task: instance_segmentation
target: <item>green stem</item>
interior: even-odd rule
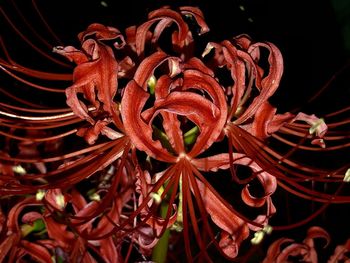
[[[154,248],[152,254],[152,261],[156,262],[157,263],[162,263],[166,262],[167,256],[168,246],[170,234],[170,230],[168,228],[163,234]],[[160,213],[162,218],[165,218],[169,207],[169,204],[163,200],[161,207]]]
[[[193,144],[198,136],[199,130],[198,126],[196,126],[194,127],[184,134],[184,141],[186,145],[188,145]]]
[[[41,233],[45,233],[46,231],[46,226],[43,220],[41,219],[37,219],[31,224],[25,224],[21,225],[21,231],[22,237],[26,237],[27,236],[33,232]]]

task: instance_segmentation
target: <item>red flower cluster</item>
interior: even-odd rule
[[[188,261],[210,261],[210,247],[215,247],[229,260],[237,257],[241,243],[256,232],[268,232],[270,218],[277,212],[272,200],[278,184],[295,195],[325,203],[348,203],[350,198],[339,189],[335,193],[320,193],[302,184],[308,180],[343,184],[346,167],[342,167],[333,172],[301,165],[289,158],[299,147],[316,151],[327,147],[324,141],[327,129],[325,122],[313,115],[284,113],[280,115],[268,101],[279,86],[283,71],[283,56],[274,44],[267,42],[253,42],[246,34],[218,43],[210,42],[204,47],[200,47],[199,36],[209,31],[201,11],[193,7],[181,7],[177,11],[164,7],[150,13],[145,23],[127,28],[124,34],[116,28],[94,23],[78,35],[81,47],[57,46],[52,49],[76,65],[72,74],[51,73],[34,70],[18,64],[9,56],[3,43],[6,59],[0,59],[0,69],[26,85],[52,93],[65,94],[67,105],[71,108],[53,109],[4,92],[14,104],[2,103],[0,111],[4,147],[0,154],[0,198],[9,202],[0,206],[0,262],[31,259],[48,263],[53,259],[70,262],[118,262],[127,261],[137,252],[145,258],[170,234],[175,246],[180,241],[175,238],[182,234]],[[265,141],[272,136],[295,147],[283,155],[268,147]],[[73,80],[67,89],[51,88],[30,82],[26,77],[55,82]],[[236,198],[226,198],[226,192],[217,186],[229,174],[232,179],[229,187]],[[302,145],[281,137],[277,133],[301,137],[315,146]],[[239,167],[246,167],[246,175],[239,174]],[[83,137],[87,144],[78,138]]]

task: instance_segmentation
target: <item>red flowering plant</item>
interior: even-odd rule
[[[294,160],[292,156],[297,150],[326,151],[349,147],[343,140],[349,138],[349,133],[336,129],[344,123],[325,124],[324,119],[302,113],[279,113],[268,101],[280,84],[283,71],[283,60],[280,50],[271,42],[255,42],[246,34],[218,43],[209,41],[203,49],[198,46],[199,38],[210,30],[199,8],[184,6],[177,9],[163,7],[149,13],[147,22],[126,28],[125,32],[113,27],[95,23],[77,35],[81,46],[53,46],[53,52],[66,58],[71,64],[45,53],[22,33],[2,9],[2,15],[23,40],[44,56],[63,67],[74,65],[71,73],[52,73],[30,68],[18,63],[10,56],[4,41],[0,41],[4,56],[0,60],[0,68],[4,74],[37,91],[52,94],[69,107],[57,108],[34,100],[5,88],[0,89],[7,99],[1,103],[0,116],[3,149],[0,156],[1,229],[0,242],[0,261],[32,260],[41,262],[57,261],[62,262],[119,262],[142,259],[163,262],[184,250],[188,261],[212,261],[213,247],[229,260],[239,259],[241,247],[250,236],[252,244],[259,244],[265,234],[277,229],[293,228],[308,222],[332,203],[350,203],[350,197],[343,190],[345,182],[349,181],[349,171],[347,165],[331,170],[312,167]],[[282,226],[271,226],[269,222],[279,210],[274,204],[274,195],[278,187],[304,199],[323,203],[319,210],[302,221]],[[269,146],[270,137],[293,147],[283,153]],[[316,184],[331,184],[331,189],[324,193],[309,185],[309,180]],[[48,87],[53,83],[64,88]],[[268,257],[276,257],[269,249]],[[174,249],[183,244],[179,252]],[[62,81],[71,83],[62,86]],[[333,145],[327,149],[328,141]]]

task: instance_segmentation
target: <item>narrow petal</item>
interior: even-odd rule
[[[242,123],[244,122],[254,115],[261,105],[266,102],[268,98],[272,96],[278,87],[282,76],[283,70],[283,59],[281,53],[277,47],[271,43],[255,43],[249,47],[248,52],[250,55],[254,55],[254,52],[261,47],[267,48],[270,53],[268,59],[269,65],[270,63],[269,71],[268,75],[261,80],[261,88],[259,82],[255,83],[260,90],[260,94],[255,98],[242,115],[238,118],[237,123]]]
[[[24,250],[24,251],[40,262],[44,263],[51,262],[51,256],[47,249],[40,245],[26,240],[21,240],[21,246]]]
[[[223,230],[219,244],[224,253],[229,257],[233,258],[237,256],[240,243],[249,236],[249,230],[245,221],[240,218],[235,214],[225,205],[220,201],[212,191],[201,182],[197,178],[196,182],[199,190],[203,199],[204,204],[207,211],[214,223]]]
[[[97,40],[111,40],[116,39],[116,41],[113,45],[118,49],[122,48],[125,44],[125,41],[123,36],[119,30],[117,28],[105,26],[101,24],[97,23],[92,23],[94,24],[89,25],[87,29],[84,31],[78,34],[78,38],[82,43],[88,38],[93,36]]]

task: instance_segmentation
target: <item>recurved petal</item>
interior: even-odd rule
[[[281,247],[286,243],[291,243],[295,241],[293,239],[285,238],[280,238],[271,244],[268,249],[267,254],[263,262],[261,263],[274,263],[276,262],[276,258],[280,255],[281,251]]]
[[[153,228],[147,225],[143,226],[141,226],[138,230],[133,233],[133,235],[139,245],[141,250],[146,254],[150,254],[152,250],[152,249],[157,243],[159,239],[155,237],[155,234]]]
[[[195,19],[200,29],[198,34],[201,35],[205,33],[209,32],[209,28],[206,23],[204,19],[204,16],[201,10],[198,8],[190,6],[184,6],[179,8],[181,13],[182,14],[186,16],[190,16],[190,17]]]
[[[47,249],[40,245],[26,240],[21,240],[21,246],[25,252],[26,253],[30,255],[30,256],[34,258],[39,262],[43,263],[52,262],[50,253],[49,253]]]
[[[255,115],[254,120],[251,127],[250,133],[259,138],[263,139],[269,137],[273,133],[280,129],[282,125],[294,118],[293,114],[287,113],[280,115],[281,114],[276,115],[277,108],[272,107],[268,102],[264,102],[261,106],[257,111]]]
[[[313,114],[311,115],[305,114],[301,112],[299,113],[298,113],[292,121],[292,122],[297,121],[303,121],[307,123],[311,126],[309,131],[311,135],[312,134],[315,133],[318,137],[322,138],[326,133],[328,129],[328,128],[325,122],[324,121]]]
[[[8,226],[9,233],[19,233],[20,231],[18,223],[20,214],[26,207],[35,206],[41,205],[42,203],[38,201],[33,197],[29,197],[19,202],[13,207],[11,209],[8,215],[7,224],[7,228]]]
[[[218,107],[211,102],[196,93],[188,92],[182,91],[184,92],[173,92],[164,99],[156,101],[152,116],[156,116],[158,112],[163,111],[183,116],[185,116],[199,127],[200,134],[197,138],[196,142],[189,154],[190,157],[195,156],[209,147],[212,143],[219,135],[213,127],[217,128],[221,124],[220,121],[221,113]]]
[[[245,34],[241,34],[233,38],[234,43],[240,47],[242,49],[246,51],[247,51],[252,43],[252,41],[249,35]]]
[[[102,25],[103,24],[96,23],[92,23],[94,24],[89,25],[87,29],[84,31],[78,34],[78,39],[83,43],[88,37],[95,36],[96,41],[97,40],[108,40],[117,39],[114,45],[118,49],[123,47],[125,45],[125,41],[123,36],[120,31],[116,28]]]
[[[183,66],[183,70],[187,71],[188,70],[197,70],[202,73],[206,74],[214,78],[215,76],[214,72],[203,63],[200,59],[196,57],[192,57],[185,62]]]
[[[123,262],[123,258],[121,256],[121,251],[120,253],[121,248],[117,246],[114,242],[112,237],[107,237],[109,238],[102,239],[100,242],[100,252],[103,259],[104,257],[105,262],[112,263],[114,263]]]
[[[252,117],[261,106],[264,103],[268,100],[268,98],[272,96],[278,87],[282,76],[283,70],[283,61],[282,54],[276,46],[271,43],[256,43],[250,46],[247,52],[252,55],[255,51],[261,47],[263,47],[269,50],[268,63],[269,61],[269,71],[266,77],[262,77],[261,83],[256,82],[256,86],[260,89],[260,94],[256,97],[255,97],[253,101],[241,116],[237,119],[236,123],[242,123]],[[258,75],[262,75],[259,72]]]
[[[49,216],[44,217],[44,220],[47,227],[48,235],[51,239],[56,241],[58,245],[64,249],[69,249],[71,244],[71,243],[74,239],[75,238],[73,233],[67,230],[67,226],[66,225],[57,223],[52,217],[48,215]]]
[[[53,48],[53,52],[61,55],[66,57],[69,61],[73,62],[78,65],[88,61],[89,59],[89,57],[83,52],[79,50],[72,46],[68,46],[64,47],[60,46],[57,46]]]
[[[153,132],[152,127],[141,118],[141,112],[149,96],[149,94],[145,91],[132,79],[128,84],[125,90],[121,105],[121,113],[123,121],[127,135],[131,138],[132,142],[139,150],[144,151],[149,155],[157,159],[168,162],[173,162],[177,159],[168,153],[166,149],[164,149],[159,141],[152,140],[152,134]]]
[[[219,245],[223,251],[228,257],[233,258],[237,256],[238,252],[238,248],[242,241],[249,236],[249,229],[246,223],[239,217],[226,205],[217,197],[218,193],[213,193],[212,190],[203,183],[197,179],[196,180],[197,185],[203,199],[203,202],[208,213],[215,224],[223,230],[220,242],[219,240]]]
[[[177,74],[181,72],[180,63],[180,59],[176,57],[172,57],[161,51],[157,51],[148,57],[144,59],[140,65],[135,73],[134,78],[135,82],[144,90],[146,91],[147,89],[147,83],[151,76],[154,75],[154,71],[163,63],[167,61],[168,61],[169,69],[169,76],[173,77],[177,75]]]
[[[243,188],[241,196],[243,201],[248,205],[254,207],[259,207],[265,204],[270,195],[274,193],[277,187],[277,183],[276,178],[267,172],[262,169],[258,164],[248,157],[243,154],[237,153],[233,153],[233,164],[237,164],[247,166],[251,168],[254,173],[256,173],[256,177],[261,184],[264,190],[264,196],[258,198],[253,196],[250,191],[248,185]],[[230,163],[229,154],[222,153],[224,154],[220,154],[204,158],[197,159],[193,159],[191,162],[200,170],[205,171],[216,171],[219,169],[227,169],[230,167]]]
[[[223,154],[219,154],[208,157],[202,158],[193,159],[191,162],[200,170],[203,171],[216,171],[219,169],[227,169],[230,167],[230,163],[229,154],[227,153],[221,153]],[[264,178],[267,177],[272,176],[263,170],[259,165],[250,158],[244,154],[238,153],[233,153],[232,156],[233,160],[233,164],[237,164],[247,166],[254,170],[254,171],[259,172],[260,175],[264,174]]]
[[[304,239],[304,243],[305,243],[310,246],[311,244],[308,243],[310,239],[320,238],[325,239],[326,242],[325,247],[330,243],[330,237],[327,231],[326,231],[322,228],[317,226],[313,226],[308,229],[306,238]]]
[[[103,105],[103,109],[112,116],[115,110],[115,103],[113,102],[113,98],[117,90],[117,84],[118,64],[114,57],[112,50],[107,46],[98,43],[91,39],[89,39],[84,42],[83,47],[91,56],[93,60],[80,64],[74,69],[73,78],[74,84],[66,89],[67,104],[71,107],[74,113],[79,117],[86,120],[92,124],[96,123],[89,114],[87,107],[83,102],[79,100],[77,94],[81,92],[89,102],[98,109],[101,102]]]
[[[10,252],[11,248],[15,247],[20,239],[20,235],[14,233],[10,235],[3,239],[3,241],[0,245],[0,262],[4,262],[4,260],[8,253]]]

